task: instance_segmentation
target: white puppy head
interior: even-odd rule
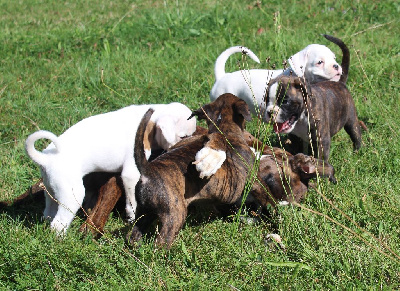
[[[328,80],[335,81],[339,81],[340,77],[342,73],[342,69],[340,65],[336,62],[336,58],[334,53],[327,47],[323,45],[315,44],[309,45],[301,51],[290,57],[288,61],[291,67],[295,74],[299,77],[304,77],[310,83],[315,83],[321,81]]]
[[[166,107],[157,108],[152,116],[151,120],[155,125],[154,142],[156,143],[155,148],[161,148],[165,150],[169,149],[172,146],[185,137],[192,135],[196,129],[196,119],[194,118],[188,120],[192,113],[190,109],[184,105],[180,103],[173,103],[169,104],[164,106]]]
[[[342,73],[342,68],[336,61],[335,55],[327,46],[316,44],[311,44],[288,59],[291,69],[298,77],[303,78],[310,84],[328,80],[338,82]],[[266,111],[263,120],[269,123],[271,114],[277,111],[276,96],[276,89],[278,84],[272,81],[268,90],[268,98]]]

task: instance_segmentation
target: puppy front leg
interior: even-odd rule
[[[97,202],[91,213],[89,215],[86,220],[81,226],[79,230],[80,232],[87,233],[90,231],[95,237],[99,237],[103,234],[103,230],[111,212],[122,194],[123,189],[121,184],[117,177],[114,176],[108,180],[106,184],[105,184],[100,188]]]
[[[160,215],[159,214],[161,226],[158,237],[157,235],[156,244],[161,246],[165,245],[169,249],[179,232],[182,228],[184,224],[187,214],[186,208],[182,208],[178,209],[171,209],[169,213],[164,213]]]
[[[196,165],[196,168],[200,175],[200,179],[205,177],[208,178],[215,174],[217,170],[221,167],[226,158],[226,153],[224,149],[225,148],[224,137],[217,133],[209,134],[209,140],[201,150],[196,154],[195,161],[192,163]]]

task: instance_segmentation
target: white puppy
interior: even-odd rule
[[[145,147],[148,158],[152,149],[167,149],[186,136],[192,135],[196,127],[196,119],[186,120],[192,113],[190,109],[184,105],[179,103],[144,105],[133,105],[119,110],[90,117],[79,122],[67,130],[58,137],[51,132],[40,130],[30,135],[27,139],[25,145],[27,153],[33,161],[40,166],[44,184],[49,192],[57,201],[46,195],[46,205],[43,217],[51,219],[51,227],[60,233],[66,231],[78,210],[81,206],[85,195],[85,191],[82,178],[87,174],[93,172],[121,172],[127,199],[126,204],[126,210],[129,217],[133,220],[136,207],[135,192],[135,187],[140,175],[135,163],[133,154],[135,135],[142,116],[151,108],[155,110],[146,130]],[[35,149],[35,141],[43,138],[51,140],[51,144],[41,152]]]
[[[316,44],[311,44],[288,59],[290,67],[285,70],[264,70],[260,69],[242,70],[229,73],[225,73],[225,64],[230,55],[240,52],[249,56],[250,58],[259,63],[259,59],[252,51],[245,47],[239,46],[229,48],[222,53],[217,59],[215,65],[215,75],[216,81],[210,93],[210,100],[214,100],[224,93],[231,93],[244,100],[248,105],[252,113],[256,115],[261,116],[264,121],[268,122],[269,118],[266,109],[265,95],[267,86],[270,80],[281,74],[293,74],[299,77],[303,77],[310,83],[314,83],[325,80],[338,81],[342,72],[341,66],[336,62],[336,58],[333,52],[327,46]],[[268,103],[274,103],[276,87],[272,86],[270,90]]]

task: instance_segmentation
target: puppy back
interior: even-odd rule
[[[148,162],[146,158],[144,146],[144,137],[147,125],[150,120],[151,117],[155,110],[150,108],[144,115],[141,120],[137,129],[135,140],[134,149],[134,156],[136,165],[140,173],[142,173],[143,169],[147,166]]]
[[[349,69],[350,61],[350,53],[348,48],[343,41],[335,37],[328,35],[323,34],[325,38],[339,46],[341,48],[343,56],[342,57],[342,65],[341,63],[342,69],[342,74],[340,78],[339,82],[346,83],[347,81]]]

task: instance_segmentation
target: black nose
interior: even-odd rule
[[[334,66],[333,64],[334,69],[338,70],[339,69],[339,65],[335,64]]]

